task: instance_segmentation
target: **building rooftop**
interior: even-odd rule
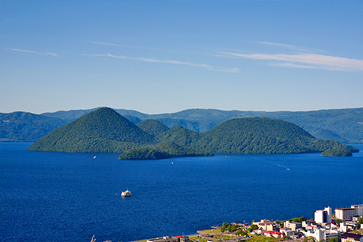
[[[276,231],[265,231],[264,234],[273,234],[280,235],[284,235],[284,233]]]
[[[356,234],[352,233],[344,233],[342,234],[341,235],[342,240],[343,238],[346,239],[352,239],[357,240],[359,241],[361,237],[362,239],[363,235]]]

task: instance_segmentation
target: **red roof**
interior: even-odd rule
[[[284,233],[276,231],[266,231],[263,233],[267,234],[265,233],[270,234],[283,235],[284,235]]]

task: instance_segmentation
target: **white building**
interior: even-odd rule
[[[288,228],[292,230],[293,231],[295,231],[301,228],[302,228],[302,224],[301,222],[297,222],[285,221],[284,224],[284,228]]]
[[[328,230],[316,228],[313,230],[309,230],[303,234],[305,235],[303,236],[310,237],[314,237],[317,241],[321,241],[323,239],[327,241],[329,241],[330,238],[337,238],[339,242],[340,236],[340,235],[339,231],[335,230]]]
[[[335,213],[336,219],[339,219],[348,221],[352,220],[353,217],[357,215],[357,210],[359,209],[354,208],[350,207],[352,208],[337,208],[335,209]]]
[[[361,205],[352,205],[351,208],[354,208],[356,211],[356,216],[363,216],[363,204]]]
[[[356,222],[348,221],[349,222],[344,222],[340,223],[340,228],[338,229],[342,232],[347,232],[351,230],[354,230],[358,228],[358,226]]]
[[[315,222],[320,223],[331,223],[332,221],[332,208],[328,207],[324,208],[324,210],[316,210],[316,212],[314,214],[314,218]]]

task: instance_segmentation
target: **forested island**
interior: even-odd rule
[[[350,151],[343,149],[329,149],[325,151],[320,155],[325,156],[332,156],[341,157],[352,156],[352,153]]]
[[[178,157],[185,157],[206,156],[213,156],[213,153],[205,150],[188,148],[183,147],[176,144],[171,141],[167,141],[162,143],[128,150],[122,153],[119,157],[120,160],[149,160],[162,159]]]
[[[28,150],[35,151],[78,152],[98,152],[121,153],[120,159],[154,159],[189,156],[209,156],[215,153],[238,154],[285,154],[322,152],[329,149],[339,149],[351,152],[359,152],[356,148],[333,141],[320,140],[315,138],[303,129],[292,123],[280,120],[267,118],[240,118],[229,120],[203,133],[196,132],[179,126],[169,128],[157,120],[144,120],[136,125],[112,109],[108,108],[100,108],[77,119],[53,131],[30,146]]]

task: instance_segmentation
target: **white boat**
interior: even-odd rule
[[[131,191],[127,190],[127,191],[121,193],[121,197],[128,197],[132,195]]]

